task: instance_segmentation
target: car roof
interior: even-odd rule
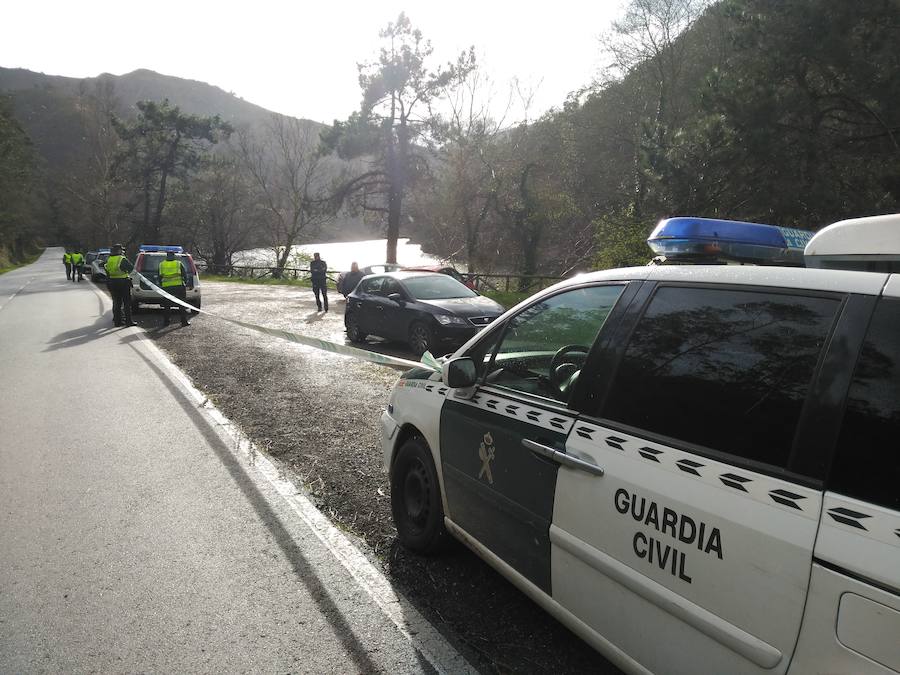
[[[624,280],[643,280],[744,285],[791,288],[795,289],[879,295],[888,283],[891,274],[855,271],[815,269],[808,268],[742,265],[660,265],[613,269],[581,274],[550,287],[545,292],[589,282]],[[892,286],[900,284],[892,281]]]
[[[418,265],[416,266],[402,267],[403,271],[421,271],[438,272],[442,270],[451,269],[456,269],[449,265]]]
[[[402,281],[410,278],[423,277],[446,277],[446,275],[433,272],[423,271],[408,271],[404,270],[402,271],[385,272],[366,276],[366,278],[373,277],[387,277],[396,279]]]

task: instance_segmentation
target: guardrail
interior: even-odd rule
[[[525,275],[494,273],[469,273],[459,272],[463,281],[477,290],[487,290],[509,292],[536,292],[561,280],[565,277],[545,275]],[[280,278],[297,280],[310,278],[310,268],[286,267],[280,270],[273,266],[219,265],[209,265],[198,261],[197,266],[208,273],[223,276],[242,278]],[[333,270],[326,274],[331,282],[336,282],[338,272]]]

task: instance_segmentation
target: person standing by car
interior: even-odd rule
[[[83,281],[83,268],[84,258],[83,254],[78,251],[73,251],[70,256],[71,264],[71,280],[74,284],[76,280],[76,271],[77,273],[77,281]]]
[[[324,304],[324,311],[328,312],[327,281],[326,273],[327,271],[327,265],[326,261],[320,259],[320,254],[315,251],[313,259],[310,263],[311,280],[318,310],[322,312]]]
[[[71,280],[72,275],[71,252],[67,246],[63,256],[63,261],[65,266],[66,272],[66,276],[67,280]]]
[[[364,275],[359,269],[357,262],[351,262],[351,270],[342,278],[340,292],[346,297],[354,290]]]
[[[160,285],[164,291],[186,303],[187,272],[182,262],[176,259],[174,251],[167,251],[165,260],[159,262],[159,273]],[[177,303],[166,300],[163,304],[163,326],[167,326],[169,322],[170,308]],[[190,325],[184,305],[178,305],[181,326],[186,326]]]
[[[131,307],[131,280],[128,273],[133,269],[133,265],[124,255],[123,245],[116,244],[111,248],[111,252],[104,266],[107,276],[107,283],[113,300],[113,322],[115,326],[132,326],[137,324],[132,320]],[[123,321],[123,308],[124,310],[124,324]]]

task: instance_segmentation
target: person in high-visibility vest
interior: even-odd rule
[[[72,275],[71,252],[67,247],[63,256],[63,261],[65,266],[66,272],[66,276],[67,280],[70,280]]]
[[[182,301],[186,302],[187,271],[183,263],[176,258],[174,251],[167,251],[165,260],[161,261],[159,265],[159,276],[161,289]],[[170,308],[177,304],[166,299],[163,304],[163,326],[169,325]],[[182,326],[190,325],[184,305],[177,305]]]
[[[132,283],[128,273],[133,269],[133,265],[123,254],[123,247],[119,245],[114,245],[108,258],[104,265],[107,276],[107,284],[112,296],[113,306],[113,322],[115,326],[131,326],[138,325],[132,320],[131,295]]]
[[[76,280],[76,271],[77,273],[77,281],[83,281],[83,267],[84,257],[79,251],[73,251],[70,256],[72,269],[71,272],[71,279],[74,283]]]

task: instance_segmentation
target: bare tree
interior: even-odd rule
[[[80,82],[75,100],[85,151],[66,179],[63,187],[75,206],[84,231],[80,232],[89,245],[108,244],[125,233],[118,231],[118,222],[125,217],[128,191],[116,178],[114,170],[122,144],[113,127],[112,119],[121,112],[121,105],[116,95],[113,81],[109,79],[99,79],[90,86],[85,82]]]
[[[646,170],[658,171],[661,159],[665,154],[669,128],[679,117],[678,93],[683,83],[686,67],[690,60],[687,51],[693,45],[677,38],[691,28],[709,4],[709,0],[630,0],[621,19],[612,23],[612,29],[601,37],[601,47],[609,58],[609,63],[601,75],[604,84],[622,80],[629,75],[633,86],[646,89],[647,95],[636,95],[636,100],[642,103],[642,109],[636,114],[634,153],[634,199],[631,207],[637,220],[641,219],[644,199],[647,189]]]
[[[242,159],[249,173],[266,216],[264,226],[276,258],[275,276],[280,277],[290,257],[292,247],[316,232],[322,225],[333,217],[323,206],[330,196],[330,172],[318,150],[319,137],[311,126],[295,118],[273,115],[260,138],[255,138],[248,130],[239,134],[239,146]]]
[[[492,154],[499,135],[503,130],[506,116],[511,108],[512,94],[507,98],[505,109],[499,118],[494,118],[490,111],[494,94],[491,81],[476,67],[464,79],[455,81],[453,86],[445,89],[443,97],[449,111],[444,126],[443,135],[446,140],[441,155],[443,161],[442,188],[439,192],[442,208],[436,211],[437,217],[444,221],[442,225],[448,232],[461,234],[462,240],[459,247],[464,253],[469,273],[491,264],[481,248],[483,230],[496,213],[498,182]]]
[[[180,225],[182,236],[198,257],[206,262],[212,272],[220,272],[230,267],[234,253],[247,247],[259,223],[259,211],[255,207],[248,174],[239,155],[233,152],[210,156],[188,186],[184,186],[172,197],[172,220]]]

